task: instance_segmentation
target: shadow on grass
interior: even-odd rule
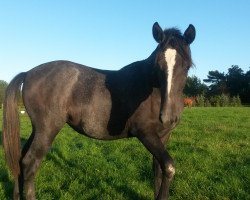
[[[122,185],[120,186],[114,185],[114,187],[118,193],[124,193],[122,194],[126,195],[127,198],[133,200],[139,200],[137,199],[144,200],[148,200],[151,198],[143,196],[142,196],[137,193],[134,189],[135,188],[132,188],[127,185]]]
[[[66,158],[65,157],[60,149],[55,147],[51,149],[49,153],[47,154],[46,159],[53,161],[54,164],[60,168],[62,168],[66,165],[71,168],[75,168],[83,170],[83,166],[74,162],[72,162]],[[134,189],[131,185],[127,184],[122,185],[118,184],[112,183],[113,184],[112,186],[116,191],[124,196],[124,199],[130,199],[134,200],[136,199],[147,200],[151,199],[149,197],[143,196],[137,192],[135,187]],[[0,178],[2,183],[4,196],[7,199],[11,199],[14,186],[14,181],[10,179],[7,166],[3,164],[3,166],[0,174]],[[153,178],[151,174],[151,177],[148,172],[149,169],[144,169],[146,170],[141,170],[140,179],[142,181],[147,181],[148,177]],[[22,147],[26,142],[28,138],[21,138],[21,143]],[[99,199],[102,194],[100,193],[95,196],[91,197],[91,199]],[[2,132],[0,129],[0,143],[2,147]],[[100,178],[97,176],[91,178],[95,179]],[[150,182],[153,180],[149,180]],[[109,184],[111,183],[106,182]],[[106,180],[101,180],[104,181]]]
[[[46,155],[46,159],[49,160],[53,161],[53,163],[57,166],[62,169],[65,168],[65,165],[70,168],[80,169],[78,170],[83,171],[84,171],[84,167],[81,165],[66,159],[61,150],[55,147],[50,150],[50,152]],[[121,183],[117,183],[117,184],[113,182],[111,184],[107,179],[105,180],[99,180],[105,183],[106,181],[107,185],[113,184],[110,186],[113,188],[125,198],[123,199],[128,199],[135,200],[139,199],[144,200],[149,200],[150,198],[137,193],[136,188],[133,188],[131,185],[125,183],[124,185],[121,185]],[[139,177],[140,181],[146,181],[149,177],[152,180],[148,180],[149,182],[153,182],[153,176],[151,172],[149,176],[149,172],[144,172],[149,170],[147,169],[143,170],[141,170],[141,173]],[[102,194],[101,195],[102,190],[100,188],[100,193],[96,194],[95,194],[90,198],[87,199],[92,200],[98,199],[100,198]],[[89,176],[93,176],[90,178],[96,182],[101,178],[92,174]],[[86,183],[86,187],[88,187],[88,183]]]
[[[171,146],[169,149],[169,150],[178,152],[181,148],[182,149],[186,152],[190,153],[194,153],[195,152],[205,156],[209,155],[209,152],[207,148],[209,146],[205,145],[201,147],[199,146],[198,146],[194,143],[190,142],[174,141],[172,141]]]

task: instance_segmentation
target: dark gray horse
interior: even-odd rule
[[[174,28],[163,31],[157,22],[153,26],[153,37],[159,45],[147,59],[130,64],[117,71],[109,71],[96,69],[67,61],[57,61],[46,63],[34,68],[27,72],[18,74],[10,83],[6,91],[4,106],[3,123],[3,141],[7,163],[15,178],[14,199],[23,199],[23,190],[27,200],[35,199],[34,178],[42,159],[49,149],[55,137],[66,122],[76,131],[89,137],[104,140],[111,140],[129,137],[137,137],[153,156],[153,163],[155,178],[155,199],[167,199],[170,184],[175,172],[174,163],[164,146],[168,139],[172,129],[178,124],[183,107],[183,100],[182,93],[186,80],[188,71],[192,64],[191,54],[189,46],[195,38],[195,29],[193,25],[189,25],[184,34]],[[24,104],[32,124],[32,132],[21,153],[19,122],[17,110],[17,97],[22,84],[22,95]]]

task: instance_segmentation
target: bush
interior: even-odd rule
[[[230,96],[223,94],[221,95],[212,96],[209,98],[207,98],[203,95],[199,95],[196,97],[195,106],[200,107],[211,107],[209,106],[218,107],[224,107],[231,106],[236,107],[241,106],[241,100],[239,96],[230,97]]]
[[[205,107],[211,107],[211,104],[209,100],[207,98],[205,101]]]
[[[205,96],[203,95],[198,95],[196,98],[196,106],[200,107],[204,107],[205,105]]]
[[[220,106],[219,101],[220,101],[218,96],[212,96],[212,98],[211,96],[209,100],[211,105],[211,106],[215,107],[219,107]]]
[[[230,105],[230,97],[224,94],[223,94],[219,96],[219,104],[221,107],[225,107]]]
[[[237,106],[237,101],[236,97],[232,97],[230,103],[231,106]]]
[[[231,98],[230,105],[236,107],[241,106],[241,100],[239,96],[239,95],[235,96],[234,96]]]

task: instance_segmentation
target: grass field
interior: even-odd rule
[[[180,125],[173,132],[168,147],[170,154],[174,157],[176,164],[176,175],[172,184],[170,194],[172,200],[177,199],[203,200],[208,199],[218,199],[222,200],[233,199],[250,199],[250,108],[238,107],[240,108],[199,108],[185,109]],[[84,199],[93,200],[97,199],[110,200],[121,199],[136,200],[140,199],[147,200],[153,199],[153,175],[151,169],[151,156],[139,142],[135,139],[127,139],[109,142],[106,142],[90,139],[80,135],[73,131],[66,125],[56,139],[50,151],[47,155],[43,162],[36,179],[36,186],[37,198],[42,200],[45,199]],[[13,186],[12,179],[5,165],[1,141],[0,154],[0,200],[11,199]],[[21,115],[21,133],[22,143],[26,140],[31,130],[30,123],[26,115]],[[0,132],[2,123],[2,113],[0,116]]]

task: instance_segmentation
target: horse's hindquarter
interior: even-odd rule
[[[66,61],[55,61],[53,62],[47,63],[34,68],[27,73],[23,88],[23,97],[25,106],[32,122],[37,122],[36,126],[45,126],[46,124],[53,123],[56,127],[61,128],[66,121],[79,132],[89,134],[90,137],[98,137],[98,134],[104,134],[105,131],[103,127],[107,126],[107,116],[110,112],[110,96],[104,85],[105,77],[94,70],[94,69]]]
[[[46,122],[50,123],[54,123],[59,128],[65,121],[67,117],[67,111],[68,101],[71,94],[72,89],[78,78],[79,70],[75,68],[73,63],[68,62],[64,61],[53,61],[55,62],[46,63],[32,69],[28,72],[24,82],[23,89],[23,96],[24,104],[29,115],[32,121],[38,123],[42,126],[44,126]]]

